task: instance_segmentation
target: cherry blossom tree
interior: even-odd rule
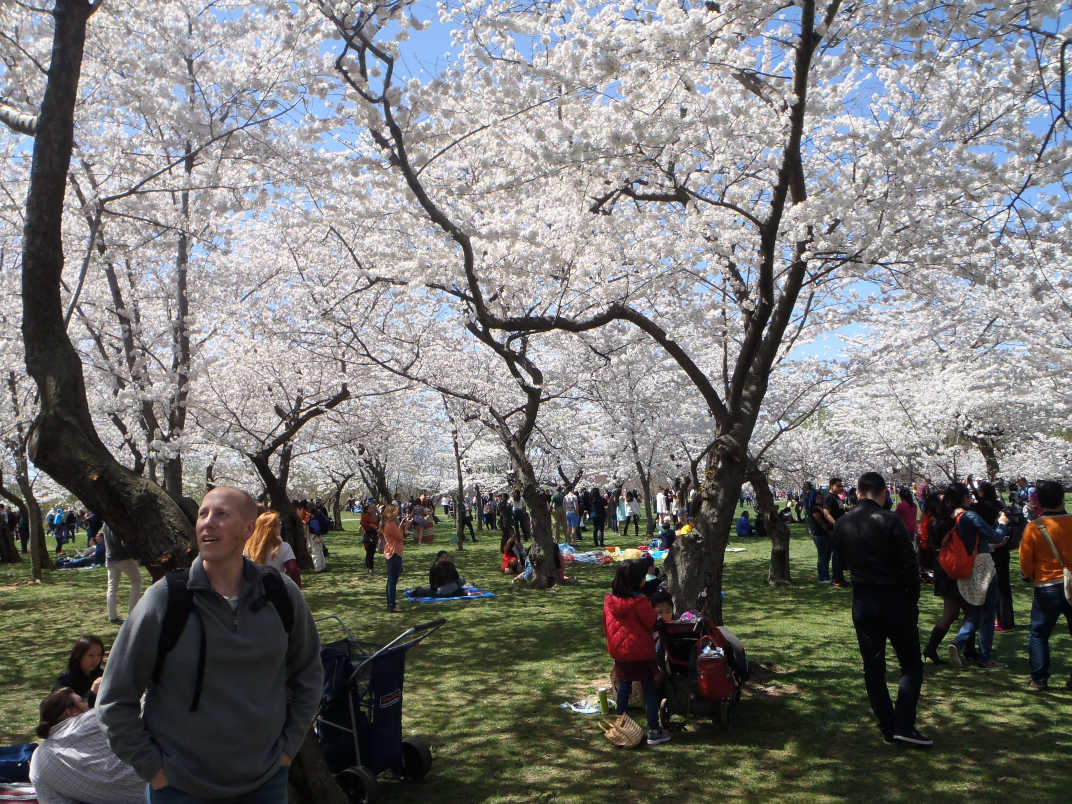
[[[1002,9],[946,7],[912,11],[907,3],[860,5],[805,0],[786,7],[751,2],[656,4],[565,2],[546,15],[537,4],[489,1],[459,4],[456,20],[466,33],[457,66],[427,83],[395,80],[396,43],[380,35],[389,18],[406,27],[406,3],[320,5],[338,29],[342,49],[337,63],[376,149],[424,217],[411,228],[425,244],[431,226],[444,242],[423,276],[457,297],[469,321],[502,333],[584,332],[618,321],[634,326],[662,347],[695,386],[713,419],[697,533],[680,541],[668,559],[674,597],[720,618],[722,555],[771,369],[807,324],[852,316],[852,282],[911,269],[935,282],[950,263],[971,283],[1026,211],[1025,191],[1054,185],[1069,141],[1062,130],[1036,135],[1026,123],[1052,117],[1043,96],[1061,80],[1060,45],[1030,35],[1024,20],[1060,18],[1059,4],[1021,3]]]

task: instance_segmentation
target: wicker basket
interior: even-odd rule
[[[600,725],[609,741],[618,747],[627,748],[636,748],[644,738],[642,727],[626,714],[622,714],[614,721],[604,721]]]

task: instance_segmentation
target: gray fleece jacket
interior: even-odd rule
[[[218,798],[241,795],[259,788],[277,772],[282,752],[295,756],[315,715],[321,696],[323,673],[315,624],[300,590],[283,575],[295,615],[289,640],[276,608],[267,601],[257,566],[245,559],[237,610],[212,588],[198,557],[191,567],[187,584],[205,627],[206,643],[203,689],[197,711],[191,712],[200,646],[200,626],[192,612],[174,649],[165,658],[159,685],[151,680],[168,594],[163,579],[151,587],[123,625],[111,651],[97,701],[98,717],[113,751],[149,782],[162,767],[170,786],[195,796]]]

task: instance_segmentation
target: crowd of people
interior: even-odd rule
[[[172,583],[155,585],[141,605],[140,573],[125,544],[102,522],[91,537],[87,554],[71,561],[103,559],[109,568],[108,606],[111,622],[123,625],[105,674],[105,644],[96,634],[80,637],[40,709],[39,735],[44,739],[30,770],[41,801],[141,801],[149,781],[149,801],[193,800],[164,796],[176,777],[192,796],[242,789],[264,791],[268,800],[286,786],[273,768],[285,768],[299,743],[295,722],[311,719],[319,687],[310,621],[300,590],[302,580],[293,549],[281,531],[281,517],[235,489],[219,488],[207,494],[198,515],[197,540],[201,555],[180,582],[202,634],[182,633],[182,656],[160,681],[167,625],[174,604]],[[835,476],[819,491],[810,483],[786,500],[785,513],[796,502],[816,544],[818,582],[853,593],[852,618],[860,647],[869,701],[885,742],[927,747],[934,743],[915,728],[915,712],[923,680],[923,660],[945,664],[939,647],[960,616],[963,620],[946,653],[949,663],[993,670],[1005,667],[993,657],[994,632],[1016,629],[1010,573],[1010,551],[1018,550],[1020,573],[1034,588],[1028,640],[1031,691],[1045,691],[1052,676],[1049,637],[1062,614],[1072,629],[1065,555],[1072,558],[1072,518],[1066,513],[1063,486],[1055,481],[1021,482],[1002,490],[988,482],[951,483],[940,490],[926,483],[893,489],[876,473],[864,473],[851,489]],[[293,723],[289,707],[274,711],[254,773],[237,786],[225,772],[216,781],[190,777],[181,757],[171,768],[161,757],[158,739],[164,739],[182,757],[191,752],[156,733],[166,720],[230,698],[202,674],[224,670],[239,611],[258,614],[256,629],[271,645],[283,644],[288,670],[247,698],[251,711],[261,712],[265,696],[300,687],[307,701]],[[619,711],[624,711],[634,682],[642,688],[651,745],[671,739],[657,719],[659,619],[674,620],[674,607],[651,556],[618,564],[611,591],[604,600],[604,630],[613,660]],[[407,539],[421,542],[444,501],[416,495],[408,500],[349,502],[358,511],[368,577],[374,577],[378,552],[386,564],[386,611],[399,612],[397,586]],[[557,490],[546,498],[554,532],[556,574],[565,583],[561,546],[578,544],[589,527],[594,548],[604,545],[607,528],[626,537],[631,522],[639,538],[639,494],[629,490]],[[444,514],[467,518],[467,511],[480,510],[484,526],[500,529],[501,571],[523,581],[531,578],[532,513],[518,491],[445,505]],[[680,496],[661,488],[655,502],[660,547],[668,548],[694,525]],[[428,596],[458,595],[467,584],[447,550],[439,550],[428,570],[428,585],[414,591]],[[926,584],[942,602],[942,611],[921,650],[918,626],[918,598]],[[885,642],[890,641],[902,670],[896,703],[891,700],[885,677]],[[117,616],[115,588],[124,572],[131,580],[128,622]],[[986,568],[979,579],[952,569],[952,553]],[[297,503],[305,523],[327,516],[321,504]],[[739,536],[756,536],[756,524],[745,510],[735,526]],[[295,610],[302,621],[298,659],[292,651]],[[274,666],[262,656],[249,666],[254,674]],[[269,623],[261,613],[266,599],[275,611]],[[270,577],[288,580],[276,591]],[[155,704],[141,700],[155,689]]]
[[[914,728],[915,709],[923,677],[923,659],[945,664],[938,648],[960,615],[962,622],[948,649],[949,662],[960,668],[970,661],[988,671],[1006,667],[993,656],[994,633],[1016,629],[1010,573],[1010,551],[1018,550],[1021,576],[1034,587],[1027,646],[1030,671],[1029,690],[1047,691],[1051,674],[1049,637],[1062,614],[1072,634],[1072,517],[1066,512],[1064,486],[1048,479],[1031,486],[1023,478],[1006,489],[1004,501],[995,485],[987,482],[953,482],[940,490],[921,482],[915,491],[905,486],[895,492],[877,473],[865,473],[848,492],[839,477],[831,477],[823,494],[807,483],[802,494],[818,556],[817,582],[853,590],[852,615],[863,659],[867,692],[885,741],[928,747],[934,743]],[[918,624],[918,602],[922,584],[930,584],[944,607],[921,651]],[[901,667],[898,701],[892,705],[885,681],[885,644],[889,639]],[[1072,690],[1072,673],[1064,684]]]

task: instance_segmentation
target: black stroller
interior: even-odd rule
[[[748,677],[748,664],[743,644],[728,628],[717,626],[708,618],[702,617],[692,622],[676,621],[664,624],[660,636],[665,655],[662,668],[664,685],[660,709],[660,721],[664,728],[668,726],[671,715],[677,714],[688,720],[692,715],[707,716],[726,727],[741,697],[741,688]]]
[[[402,692],[406,652],[444,624],[447,620],[441,619],[412,627],[384,646],[358,640],[338,616],[317,618],[317,622],[334,621],[346,635],[344,639],[322,644],[321,657],[325,673],[324,688],[315,728],[327,765],[352,803],[378,801],[380,792],[377,774],[390,769],[402,779],[418,781],[427,776],[432,758],[428,746],[416,737],[402,738]]]

